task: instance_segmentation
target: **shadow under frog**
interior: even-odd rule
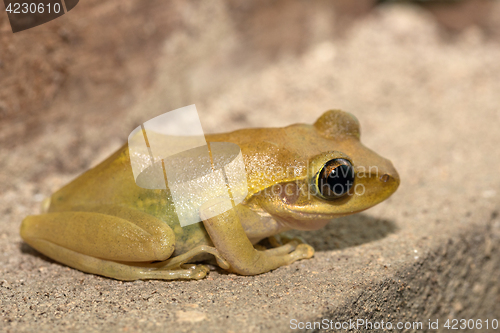
[[[291,237],[301,237],[309,244],[314,247],[316,251],[333,251],[361,245],[375,241],[380,240],[397,231],[398,229],[395,223],[390,220],[375,218],[363,213],[347,216],[333,220],[322,229],[305,232],[297,231],[290,231],[286,234]]]

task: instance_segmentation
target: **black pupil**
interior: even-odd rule
[[[323,196],[327,198],[336,198],[342,196],[348,192],[352,186],[354,182],[354,171],[352,166],[344,164],[332,163],[337,165],[335,166],[328,163],[321,172],[321,176],[319,180],[320,190]]]

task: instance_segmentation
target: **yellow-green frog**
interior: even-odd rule
[[[361,144],[358,120],[352,114],[337,110],[325,112],[313,125],[297,124],[282,128],[243,129],[231,133],[206,135],[207,142],[231,142],[240,146],[247,174],[248,194],[244,201],[225,213],[208,218],[216,207],[217,202],[208,202],[200,208],[200,223],[181,227],[176,216],[169,190],[144,189],[136,185],[132,172],[128,149],[126,144],[102,163],[82,175],[55,193],[45,202],[42,214],[26,217],[22,223],[20,233],[25,242],[40,252],[57,261],[82,271],[122,280],[153,279],[201,279],[210,271],[201,261],[211,262],[230,272],[246,275],[261,274],[298,260],[313,257],[314,249],[300,240],[274,236],[291,229],[312,230],[325,226],[331,219],[359,212],[380,203],[391,195],[399,186],[399,176],[389,160],[383,158]],[[256,243],[268,237],[271,249],[266,249]]]

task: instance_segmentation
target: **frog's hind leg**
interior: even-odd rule
[[[29,244],[36,249],[51,258],[57,261],[84,272],[91,273],[125,281],[130,281],[142,279],[157,279],[164,280],[187,279],[200,279],[206,276],[209,270],[205,265],[192,265],[191,267],[176,269],[158,269],[154,267],[148,267],[148,265],[141,265],[138,263],[123,263],[97,258],[79,253],[40,238],[35,240],[30,240]]]
[[[201,265],[185,267],[180,264],[173,269],[163,268],[149,263],[153,261],[164,261],[170,257],[174,250],[175,242],[175,237],[173,232],[167,224],[149,214],[118,207],[106,212],[106,214],[94,212],[56,212],[26,217],[21,226],[21,236],[28,244],[40,252],[57,261],[85,272],[101,275],[121,280],[154,279],[199,279],[204,277],[209,270],[206,266]]]

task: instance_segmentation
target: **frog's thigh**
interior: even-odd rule
[[[121,218],[98,213],[82,212],[60,212],[27,217],[23,222],[21,228],[21,236],[31,246],[54,260],[85,272],[97,274],[121,280],[154,279],[198,279],[204,277],[209,270],[204,266],[192,266],[188,269],[178,269],[174,270],[158,269],[152,264],[144,263],[118,262],[114,261],[144,261],[163,260],[170,256],[174,248],[174,235],[169,226],[155,218],[144,215],[135,224]]]
[[[145,262],[167,260],[175,249],[175,235],[168,225],[160,220],[146,213],[135,212],[126,219],[117,216],[93,212],[54,212],[33,216],[28,216],[21,225],[21,237],[30,245],[36,240],[44,240],[62,247],[91,257],[115,261],[130,262]]]

